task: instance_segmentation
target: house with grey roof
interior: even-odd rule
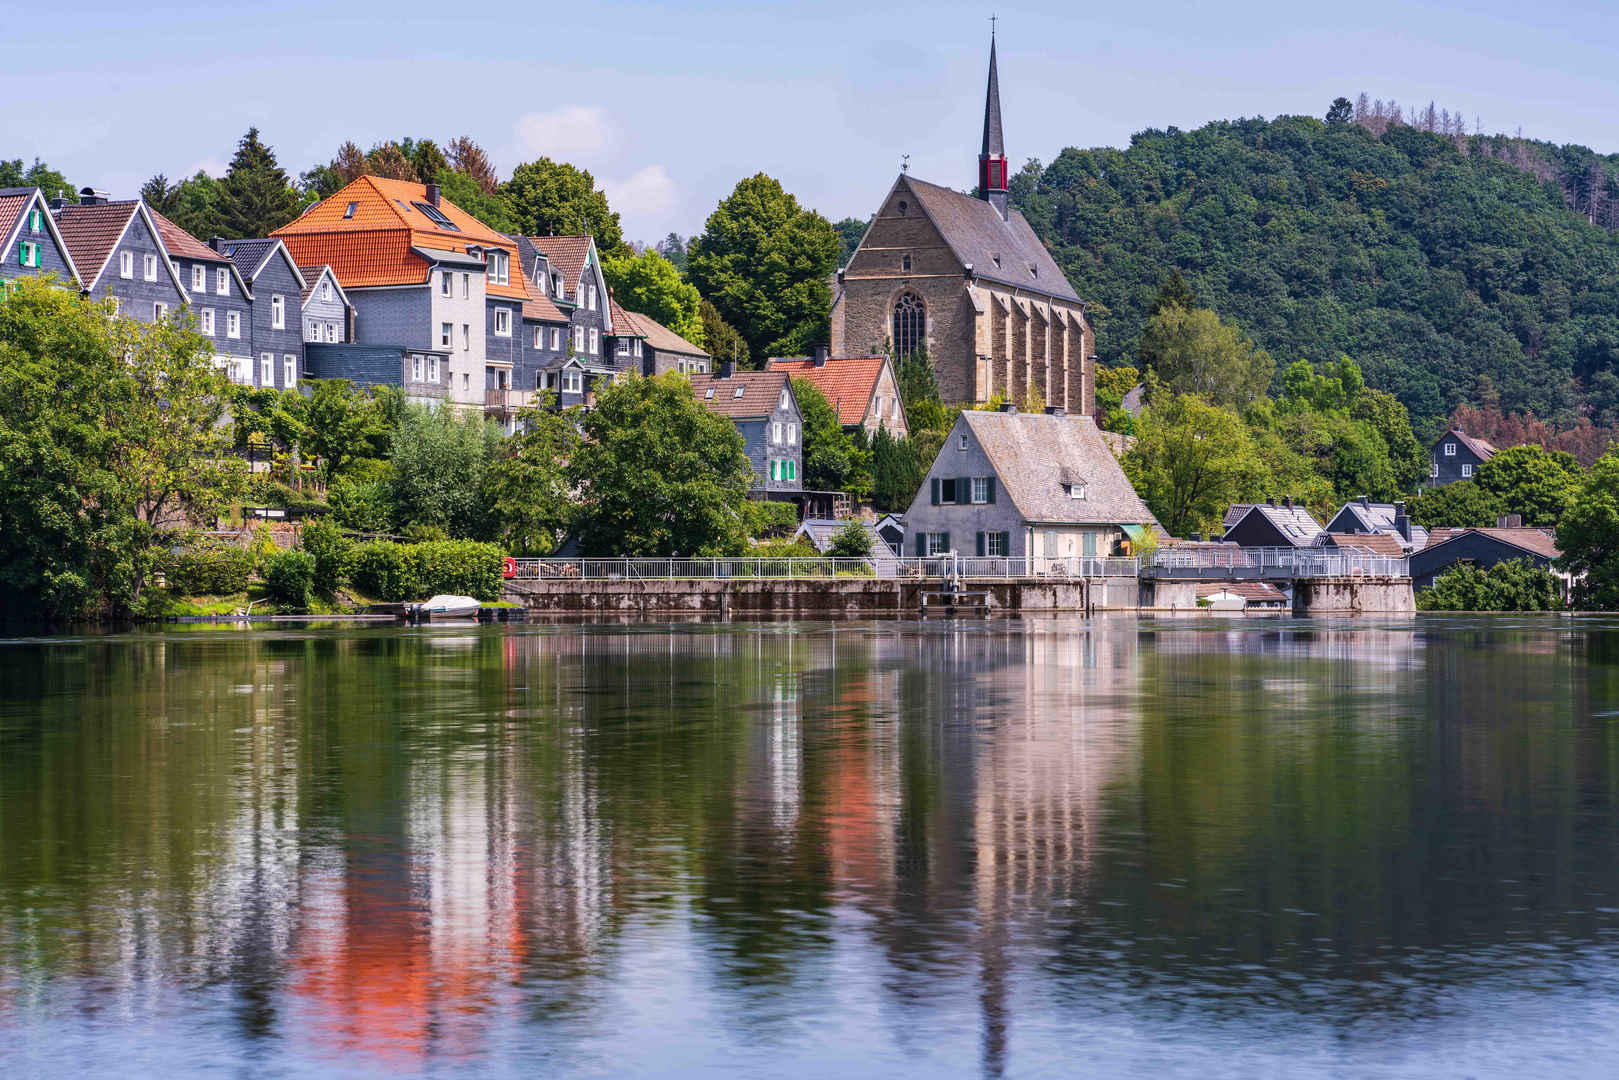
[[[207,241],[207,247],[230,260],[250,289],[252,298],[252,340],[256,363],[257,386],[290,389],[295,388],[304,369],[304,331],[301,317],[302,295],[307,283],[284,242],[276,238],[229,240],[216,237]]]
[[[1010,405],[1001,412],[965,411],[958,417],[905,516],[908,554],[931,555],[955,551],[964,555],[1027,557],[1098,557],[1125,552],[1159,525],[1137,494],[1090,416],[1069,416],[1057,407],[1042,413],[1021,412]]]
[[[1324,530],[1318,521],[1303,507],[1294,504],[1292,498],[1284,498],[1280,504],[1273,498],[1266,502],[1249,505],[1246,511],[1226,529],[1222,540],[1245,547],[1316,547]]]
[[[304,343],[344,343],[350,340],[350,323],[351,307],[334,271],[327,265],[298,267],[305,284],[300,294],[300,318]]]
[[[1554,562],[1561,554],[1551,530],[1518,526],[1515,520],[1501,519],[1496,528],[1440,529],[1432,531],[1427,546],[1411,555],[1409,566],[1414,589],[1431,588],[1437,578],[1457,565],[1468,564],[1483,570],[1505,561],[1525,561],[1541,569],[1556,570]]]
[[[1496,448],[1486,440],[1471,437],[1460,427],[1453,427],[1442,434],[1430,447],[1430,471],[1427,487],[1443,486],[1462,480],[1473,480],[1479,467],[1494,456]]]
[[[42,190],[36,187],[0,189],[0,296],[4,295],[5,282],[19,278],[54,275],[65,288],[77,288],[78,274],[67,245],[60,232]]]
[[[1366,495],[1343,505],[1324,527],[1328,534],[1358,535],[1383,534],[1398,537],[1407,551],[1420,550],[1427,542],[1427,529],[1413,523],[1407,515],[1405,503],[1373,503]]]

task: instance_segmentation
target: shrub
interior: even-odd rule
[[[288,550],[271,558],[266,578],[271,594],[282,608],[294,611],[304,611],[309,607],[316,566],[315,557],[307,552],[298,550]]]
[[[1420,591],[1417,596],[1417,607],[1422,610],[1481,611],[1538,611],[1561,610],[1563,605],[1555,576],[1524,559],[1500,562],[1484,571],[1471,564],[1458,564],[1435,580],[1432,588]]]
[[[450,535],[442,525],[415,522],[406,526],[403,531],[403,535],[408,542],[415,544],[448,540]]]
[[[300,548],[315,558],[313,585],[316,592],[324,596],[331,596],[346,582],[345,566],[352,542],[335,523],[322,518],[307,524],[302,528],[299,539]]]
[[[748,552],[749,557],[775,558],[814,558],[820,554],[805,538],[794,541],[782,540],[765,542],[753,545]]]
[[[278,481],[272,480],[260,473],[260,478],[253,481],[250,487],[246,501],[248,505],[257,505],[295,509],[324,505],[320,500]]]
[[[233,546],[210,540],[197,543],[176,557],[168,574],[168,583],[173,592],[185,596],[230,595],[245,591],[254,563],[254,558],[249,552]]]
[[[347,477],[340,477],[332,482],[328,490],[328,499],[337,523],[347,528],[361,532],[384,533],[391,530],[394,508],[389,483],[385,480],[357,480]]]
[[[385,541],[374,541],[352,545],[348,553],[346,575],[352,586],[365,595],[389,602],[415,598],[416,588],[405,559],[408,546]]]
[[[356,589],[367,595],[388,602],[416,600],[440,593],[467,595],[482,600],[497,600],[503,587],[504,554],[497,545],[470,541],[435,541],[421,544],[365,543],[352,546],[347,562],[348,577]]]
[[[281,549],[275,542],[273,530],[267,522],[258,526],[248,549],[251,568],[262,576],[267,572],[269,561],[280,553]]]
[[[838,558],[862,558],[869,557],[873,551],[872,535],[860,521],[851,520],[834,534],[827,555]]]
[[[749,500],[742,505],[742,516],[749,537],[759,539],[790,536],[798,524],[798,509],[793,503]]]

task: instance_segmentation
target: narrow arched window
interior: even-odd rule
[[[903,256],[902,263],[902,269],[908,272],[912,269],[911,262],[911,256],[907,254]]]
[[[907,356],[923,345],[925,337],[925,304],[915,292],[907,291],[901,293],[895,303],[893,315],[893,341],[897,356]]]

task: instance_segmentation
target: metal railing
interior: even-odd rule
[[[869,577],[887,579],[942,579],[952,575],[974,578],[1063,578],[1136,577],[1140,567],[1136,558],[974,557],[947,555],[925,557],[878,555],[865,558],[768,558],[762,557],[712,558],[516,559],[516,580],[720,580],[743,579],[826,579],[844,577]]]
[[[1143,558],[1143,577],[1195,577],[1214,576],[1296,578],[1378,576],[1401,577],[1410,575],[1407,558],[1321,548],[1260,548],[1254,547],[1173,545],[1156,549]]]
[[[518,390],[507,388],[485,389],[485,407],[486,411],[507,412],[519,411],[529,407],[534,395],[534,391]]]

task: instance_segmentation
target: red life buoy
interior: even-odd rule
[[[504,558],[504,578],[508,579],[515,578],[517,571],[517,566],[515,558],[509,556]]]

